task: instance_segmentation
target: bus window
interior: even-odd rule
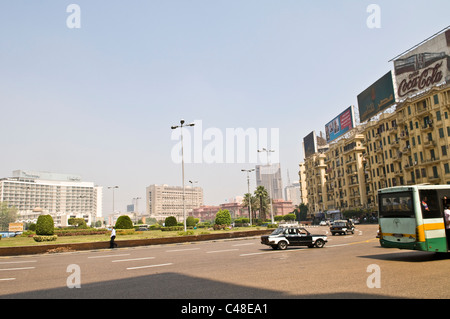
[[[440,206],[438,201],[437,194],[436,190],[420,190],[419,194],[420,198],[420,204],[423,218],[438,218],[442,217],[442,213],[440,209]]]
[[[379,199],[379,210],[380,218],[400,217],[409,218],[414,218],[414,212],[412,208],[412,196],[411,192],[399,192],[397,193],[386,193],[380,194]]]

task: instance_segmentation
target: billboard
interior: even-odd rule
[[[402,55],[394,60],[394,71],[397,88],[397,95],[399,99],[405,99],[428,89],[436,85],[443,83],[450,78],[450,29],[426,41],[415,48]]]
[[[350,106],[343,112],[336,117],[328,123],[325,126],[326,141],[328,143],[343,135],[355,127],[354,114],[354,107]]]
[[[304,137],[303,142],[304,146],[304,150],[305,158],[306,158],[316,153],[317,151],[317,144],[315,131],[312,131],[311,133]]]
[[[392,75],[391,70],[382,77],[361,93],[357,97],[360,122],[364,122],[396,103],[395,98]]]

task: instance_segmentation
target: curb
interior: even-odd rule
[[[118,248],[127,247],[167,244],[191,242],[207,241],[219,239],[224,239],[248,237],[257,236],[271,233],[274,229],[268,229],[266,230],[244,231],[222,233],[218,234],[212,234],[196,235],[172,237],[160,238],[125,240],[118,240],[114,241],[118,244]],[[66,249],[74,251],[90,250],[109,249],[109,241],[103,241],[101,242],[78,243],[66,244],[50,244],[31,246],[5,247],[0,247],[0,256],[13,256],[39,254],[43,254],[56,249]]]

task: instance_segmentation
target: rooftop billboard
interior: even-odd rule
[[[304,146],[304,150],[305,158],[306,158],[316,153],[317,151],[317,144],[315,131],[312,131],[311,133],[304,137],[303,142]]]
[[[364,122],[396,103],[395,95],[393,85],[392,72],[390,71],[382,77],[361,93],[357,96],[360,122]]]
[[[450,30],[448,30],[424,42],[415,48],[402,55],[394,60],[394,71],[397,87],[397,95],[399,99],[405,99],[428,89],[436,85],[443,83],[450,78]]]
[[[325,129],[326,139],[327,143],[328,143],[340,137],[355,127],[354,114],[354,107],[350,105],[347,109],[325,125]]]

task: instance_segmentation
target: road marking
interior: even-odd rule
[[[165,252],[176,252],[187,251],[200,250],[200,248],[188,248],[186,249],[182,249],[168,250]]]
[[[111,262],[122,262],[133,261],[144,260],[153,259],[156,257],[145,257],[141,258],[137,258],[127,259],[114,260]]]
[[[35,267],[24,267],[20,268],[12,268],[0,269],[0,271],[4,271],[15,270],[24,270],[31,269],[35,269]]]
[[[129,254],[117,254],[115,255],[109,255],[95,256],[91,256],[87,258],[106,258],[111,257],[126,256],[131,255]]]
[[[0,281],[9,281],[17,279],[15,278],[2,278],[4,279],[0,279]]]
[[[250,245],[254,245],[256,243],[246,243],[242,244],[238,244],[232,245],[233,247],[242,246]]]
[[[307,249],[288,249],[284,250],[276,250],[268,251],[253,253],[242,254],[238,256],[250,256],[254,255],[269,254],[274,254],[284,252],[292,252],[307,251]]]
[[[4,262],[0,262],[0,264],[8,264],[23,263],[29,263],[38,262],[35,260],[32,260],[28,261],[14,261]]]
[[[133,267],[126,268],[127,270],[131,270],[147,268],[157,267],[173,265],[173,263],[166,263],[166,264],[150,265],[145,266]]]
[[[205,252],[208,253],[218,253],[222,252],[235,251],[240,250],[238,249],[226,249],[228,250],[223,250],[211,251]]]

